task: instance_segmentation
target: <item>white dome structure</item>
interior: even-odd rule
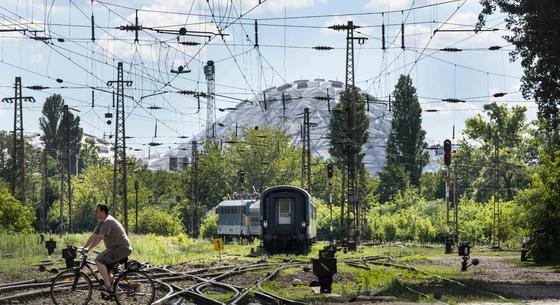
[[[310,128],[311,150],[312,156],[322,156],[329,159],[328,152],[330,141],[327,137],[331,110],[339,101],[340,95],[344,89],[344,84],[339,81],[326,81],[322,79],[310,80],[299,80],[276,87],[269,88],[258,94],[255,100],[242,102],[238,104],[224,116],[217,119],[214,129],[215,139],[221,139],[235,131],[236,126],[275,126],[283,129],[292,136],[294,146],[301,146],[301,128],[304,108],[309,108],[311,123],[317,124]],[[370,174],[376,175],[385,163],[385,148],[390,130],[392,117],[387,104],[365,93],[361,93],[368,103],[367,114],[369,119],[368,140],[361,150],[365,153],[364,163]],[[163,154],[159,158],[148,160],[149,168],[153,170],[162,169],[167,170],[180,168],[181,164],[190,158],[191,143],[186,143]],[[206,132],[204,130],[193,138],[203,142]]]

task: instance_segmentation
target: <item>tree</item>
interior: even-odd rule
[[[558,150],[554,160],[547,156],[542,158],[542,162],[537,168],[530,188],[519,194],[517,200],[525,207],[526,213],[526,225],[528,229],[530,240],[527,246],[529,250],[530,255],[537,260],[544,261],[549,260],[560,261],[560,220],[560,194],[558,190],[558,181],[560,181],[560,150]]]
[[[291,145],[291,137],[282,130],[274,127],[263,127],[256,129],[248,128],[244,128],[242,132],[242,137],[237,138],[233,135],[226,141],[234,144],[224,147],[224,155],[226,163],[230,166],[230,178],[233,183],[228,185],[233,187],[237,179],[237,172],[241,170],[245,172],[245,192],[252,192],[254,187],[256,191],[262,192],[268,187],[281,184],[296,184],[300,177],[301,155],[301,150]]]
[[[0,230],[11,232],[30,232],[33,230],[32,226],[34,219],[34,215],[32,210],[29,206],[25,206],[12,196],[6,188],[0,188]]]
[[[341,95],[340,100],[333,109],[329,124],[329,129],[330,143],[329,152],[335,163],[340,164],[345,160],[348,154],[359,153],[359,164],[364,156],[360,154],[363,145],[367,142],[369,122],[367,116],[365,108],[365,101],[356,89],[351,90],[347,89]],[[348,123],[350,107],[354,107],[354,119],[355,123],[354,128],[349,128]]]
[[[502,199],[512,200],[517,189],[526,187],[530,181],[527,166],[528,158],[526,144],[527,125],[525,115],[526,107],[515,106],[510,109],[506,106],[492,103],[484,106],[486,118],[480,114],[466,120],[463,132],[468,139],[478,143],[483,157],[479,159],[478,165],[472,165],[478,168],[478,176],[471,185],[478,200],[483,201],[490,199],[496,186]],[[468,148],[470,154],[477,150],[473,147]],[[496,170],[498,170],[498,180],[496,180]]]
[[[420,187],[419,189],[422,196],[428,200],[440,199],[445,197],[445,171],[441,170],[433,173],[425,173],[421,175],[420,182]]]
[[[521,57],[521,64],[524,69],[521,88],[523,95],[527,98],[534,98],[539,107],[539,116],[543,121],[543,127],[547,130],[549,146],[548,152],[552,157],[560,142],[559,132],[560,114],[560,89],[558,85],[560,81],[560,37],[558,33],[560,29],[560,2],[555,0],[480,0],[483,9],[479,16],[479,21],[476,29],[480,29],[485,25],[486,17],[498,10],[507,13],[506,26],[513,34],[503,37],[509,42],[515,46],[515,50],[510,53],[512,61]]]
[[[44,103],[42,112],[43,116],[39,120],[40,127],[43,132],[42,140],[44,142],[49,154],[54,158],[56,158],[56,151],[60,148],[59,145],[60,144],[59,139],[60,138],[59,133],[60,133],[59,128],[63,113],[63,104],[62,96],[58,94],[54,94],[46,99],[45,103]]]
[[[79,116],[75,116],[71,111],[68,111],[67,119],[64,114],[64,101],[61,95],[55,94],[46,99],[42,109],[43,116],[39,120],[40,127],[43,132],[42,138],[49,153],[53,158],[57,158],[56,154],[58,150],[63,151],[66,147],[66,143],[68,142],[70,150],[71,156],[75,156],[79,154],[83,131],[80,127],[80,120]],[[68,135],[66,131],[66,125],[68,122]]]
[[[83,130],[80,126],[80,116],[75,116],[69,109],[67,112],[67,116],[63,115],[58,128],[59,131],[58,136],[58,144],[60,148],[64,150],[69,149],[70,153],[70,168],[67,169],[72,173],[76,173],[76,159],[80,152]],[[68,128],[66,128],[66,124],[68,124]]]
[[[422,128],[421,108],[416,94],[416,90],[412,84],[412,79],[407,75],[401,75],[393,93],[394,99],[393,104],[393,117],[386,150],[387,158],[386,169],[384,175],[380,175],[380,190],[387,191],[395,190],[389,185],[405,185],[406,181],[393,181],[396,179],[403,179],[403,176],[390,176],[389,173],[400,173],[400,170],[395,166],[402,165],[407,174],[409,183],[414,186],[419,186],[422,169],[428,164],[428,156],[426,151],[427,145],[424,140],[426,132]],[[383,198],[390,198],[394,193],[379,195]]]
[[[409,187],[410,183],[409,179],[410,176],[403,165],[395,164],[386,164],[379,173],[379,178],[380,182],[377,188],[377,192],[379,195],[379,202],[384,203],[393,199],[394,196],[400,192],[405,190]]]
[[[199,203],[206,208],[206,210],[218,205],[225,197],[235,191],[236,175],[232,167],[222,153],[216,141],[207,141],[205,144],[205,153],[199,156],[198,165],[198,178],[201,183],[199,183]]]

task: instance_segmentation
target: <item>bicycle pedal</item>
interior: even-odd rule
[[[101,297],[103,300],[107,300],[108,301],[112,300],[112,293],[107,291],[101,291]]]

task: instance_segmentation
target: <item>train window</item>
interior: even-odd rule
[[[279,213],[277,214],[279,215],[278,224],[290,224],[292,223],[291,216],[292,203],[292,199],[286,198],[280,198],[276,200],[278,208]]]

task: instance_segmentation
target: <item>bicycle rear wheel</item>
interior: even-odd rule
[[[90,301],[92,292],[92,283],[88,276],[83,272],[79,270],[68,270],[58,274],[51,283],[50,293],[52,301],[56,305],[86,305]]]
[[[125,272],[118,277],[113,286],[113,291],[115,300],[119,305],[138,304],[149,304],[153,303],[155,296],[155,287],[150,277],[145,273],[141,271],[128,271],[130,272]]]

